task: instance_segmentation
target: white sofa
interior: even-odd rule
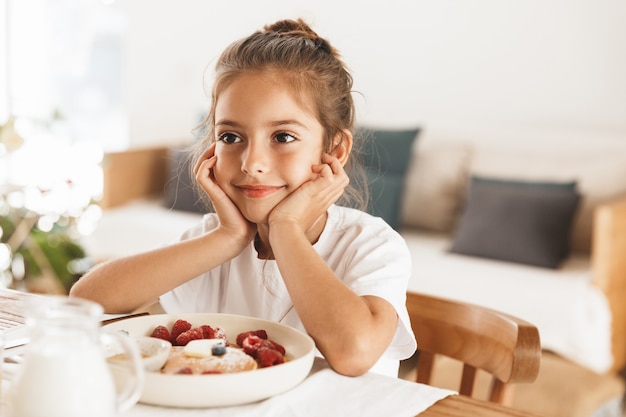
[[[626,253],[624,242],[626,207],[626,136],[574,132],[518,131],[482,131],[457,133],[425,131],[418,140],[414,149],[413,161],[407,175],[402,211],[403,233],[413,255],[413,273],[409,289],[463,300],[489,306],[516,315],[533,323],[539,328],[543,346],[599,373],[621,369],[626,361],[626,315],[622,306],[626,291],[626,271],[622,258]],[[452,253],[448,251],[458,229],[470,175],[525,181],[576,181],[582,197],[571,230],[571,254],[557,270]],[[600,221],[613,223],[601,227]]]

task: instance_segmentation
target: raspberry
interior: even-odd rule
[[[279,352],[284,356],[286,352],[284,347],[276,342],[272,340],[268,339],[269,340],[264,340],[262,344],[263,347],[267,347],[275,350]]]
[[[169,331],[165,326],[159,325],[153,331],[150,336],[168,341],[171,341],[171,336]]]
[[[215,337],[216,331],[211,326],[207,325],[202,325],[200,327],[203,333],[203,338],[206,339],[213,339],[217,337]]]
[[[192,326],[189,322],[188,322],[184,320],[180,319],[176,321],[172,327],[171,334],[171,341],[173,345],[176,345],[176,340],[180,334],[184,333],[186,331],[190,330]]]
[[[247,336],[252,335],[259,337],[261,339],[268,339],[268,337],[266,331],[262,329],[258,330],[257,330],[240,333],[237,337],[236,340],[237,345],[241,347],[243,342],[243,341]]]
[[[279,364],[284,363],[284,356],[278,351],[274,349],[266,347],[260,347],[256,353],[256,358],[258,362],[261,367],[267,367]]]
[[[253,335],[249,335],[243,339],[241,347],[242,347],[245,353],[253,357],[256,357],[256,352],[262,345],[263,340],[257,336]]]
[[[176,346],[186,346],[189,341],[199,339],[203,339],[203,334],[202,329],[198,328],[192,328],[180,334],[176,339]]]

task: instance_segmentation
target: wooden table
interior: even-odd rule
[[[459,395],[455,395],[443,399],[435,404],[419,415],[419,417],[466,417],[470,416],[481,417],[536,417],[538,416],[522,411],[506,407],[493,403],[479,400]]]
[[[440,400],[418,416],[421,417],[465,417],[469,416],[482,417],[537,417],[533,415],[522,411],[509,408],[496,404],[458,395],[453,395]],[[35,296],[34,295],[6,289],[0,289],[0,331],[20,325],[24,323],[23,315],[18,302],[25,297]]]
[[[26,296],[31,296],[28,294],[16,291],[0,288],[0,331],[2,331],[25,323],[22,310],[19,305],[19,301]]]

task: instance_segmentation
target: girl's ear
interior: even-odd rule
[[[336,157],[342,165],[345,165],[347,162],[352,149],[353,143],[353,135],[349,130],[345,129],[337,133],[333,139],[333,148],[330,153],[331,155]]]

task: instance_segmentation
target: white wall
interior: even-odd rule
[[[354,75],[360,123],[372,125],[398,127],[412,125],[452,127],[467,125],[508,125],[626,132],[626,2],[618,0],[425,0],[347,1],[328,0],[282,1],[239,0],[235,1],[185,0],[119,0],[113,5],[128,13],[129,30],[126,48],[127,72],[126,77],[131,147],[170,142],[190,137],[190,132],[208,103],[203,87],[203,73],[227,44],[279,18],[303,17],[323,36],[328,38],[343,54]]]
[[[8,65],[6,57],[7,53],[7,34],[5,30],[0,30],[0,124],[5,122],[9,111],[8,107],[8,81],[6,81]],[[6,28],[8,24],[6,0],[0,0],[0,28]]]

